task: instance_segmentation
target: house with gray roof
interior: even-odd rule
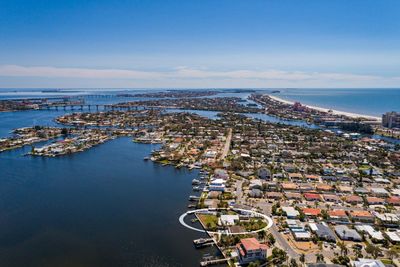
[[[356,230],[348,228],[346,225],[337,225],[339,226],[335,226],[335,231],[338,236],[341,240],[356,241],[362,241],[362,237],[358,234]]]

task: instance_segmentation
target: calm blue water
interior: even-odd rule
[[[178,216],[186,210],[187,198],[191,193],[191,180],[197,176],[195,172],[190,172],[184,169],[179,170],[143,161],[143,157],[149,154],[153,146],[133,143],[129,138],[119,138],[84,152],[60,158],[35,158],[21,156],[29,150],[29,147],[0,154],[0,258],[1,266],[163,266],[197,266],[204,251],[196,251],[192,245],[192,240],[200,235],[183,227],[178,222]]]
[[[138,266],[176,267],[197,266],[204,253],[216,254],[216,249],[195,250],[191,242],[202,235],[185,228],[179,223],[178,217],[187,210],[188,196],[193,194],[191,180],[197,177],[197,172],[154,164],[142,159],[158,146],[133,143],[130,138],[119,138],[93,148],[87,151],[68,156],[56,158],[44,158],[24,156],[30,150],[30,146],[11,151],[0,153],[0,266],[59,266],[64,267]],[[9,136],[12,129],[20,127],[39,125],[55,126],[54,118],[69,111],[45,111],[0,112],[0,137]],[[100,101],[112,102],[120,99]]]
[[[396,111],[400,112],[400,89],[280,89],[280,93],[276,94],[276,96],[293,101],[299,101],[302,103],[327,108],[356,113],[376,116],[380,116],[387,111]]]

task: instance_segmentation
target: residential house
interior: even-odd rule
[[[382,198],[376,197],[366,197],[366,201],[368,204],[369,205],[383,205],[385,202],[386,201]]]
[[[354,204],[359,204],[363,203],[363,199],[359,196],[355,195],[344,196],[344,201],[350,204],[356,205]]]
[[[387,204],[395,206],[400,206],[400,197],[396,196],[392,196],[388,198],[387,197],[386,202]]]
[[[370,191],[372,195],[379,197],[386,197],[390,195],[388,191],[384,188],[380,187],[372,187],[374,188],[370,188]]]
[[[298,220],[287,219],[286,221],[289,228],[295,240],[300,241],[306,241],[311,239],[311,233],[305,229],[305,227],[303,223]]]
[[[298,218],[300,214],[295,208],[291,207],[282,207],[282,210],[286,213],[286,217],[290,219],[294,219]]]
[[[328,211],[329,220],[332,222],[340,222],[345,223],[349,221],[348,217],[345,211],[346,210],[338,209],[334,209],[336,210],[332,210]]]
[[[350,262],[352,267],[383,267],[387,266],[380,260],[372,259],[357,259],[359,260],[352,261]]]
[[[335,234],[334,233],[327,225],[320,223],[309,223],[309,226],[312,232],[317,235],[320,240],[324,240],[330,242],[335,242],[336,240]]]
[[[223,179],[222,179],[218,178],[220,179],[215,179],[210,182],[209,187],[209,191],[223,191],[221,192],[225,191],[225,182],[227,182]]]
[[[319,194],[311,193],[304,193],[304,198],[308,201],[320,201],[321,199],[321,198]]]
[[[255,238],[244,238],[246,239],[241,239],[239,243],[236,246],[238,256],[238,260],[240,264],[247,264],[258,260],[261,261],[265,261],[265,260],[267,256],[267,250],[268,246],[264,244],[260,244],[258,240]]]
[[[392,213],[374,213],[375,217],[377,218],[379,223],[385,226],[390,227],[399,227],[400,225],[400,215],[399,215]]]
[[[375,217],[368,211],[362,210],[356,210],[354,211],[350,211],[349,213],[351,218],[355,221],[368,223],[372,223],[375,221]]]
[[[315,218],[321,215],[321,209],[315,208],[303,208],[302,211],[307,217],[310,217]]]
[[[358,242],[362,241],[362,237],[353,229],[348,228],[346,225],[339,225],[335,226],[335,231],[338,236],[341,240],[355,241]]]
[[[341,202],[340,197],[336,195],[332,194],[323,194],[322,196],[325,201],[328,202],[332,202],[337,203]]]
[[[365,233],[369,235],[371,239],[376,241],[379,242],[384,240],[383,234],[379,231],[376,231],[372,226],[368,225],[356,225],[355,228],[359,233]]]
[[[289,200],[300,200],[302,199],[302,195],[299,193],[285,192],[285,197]]]

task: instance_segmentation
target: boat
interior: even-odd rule
[[[200,181],[196,179],[193,179],[192,181],[192,185],[199,185],[200,183]]]
[[[196,248],[199,248],[212,245],[214,244],[214,242],[212,238],[201,238],[193,240],[193,242]]]
[[[145,162],[146,161],[150,159],[149,157],[144,157]]]
[[[189,196],[189,200],[192,201],[196,201],[200,199],[200,197],[196,196]]]
[[[193,191],[200,191],[200,187],[198,186],[194,186],[193,189]]]

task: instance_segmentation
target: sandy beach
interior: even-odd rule
[[[379,121],[379,123],[382,119],[379,117],[361,114],[354,113],[342,111],[331,109],[313,106],[311,105],[301,104],[303,105],[311,109],[312,109],[324,112],[332,111],[332,113],[338,115],[342,115],[347,116],[353,118],[365,118],[370,120]],[[267,95],[274,100],[291,105],[295,103],[294,101],[291,101],[280,98],[272,95]]]

